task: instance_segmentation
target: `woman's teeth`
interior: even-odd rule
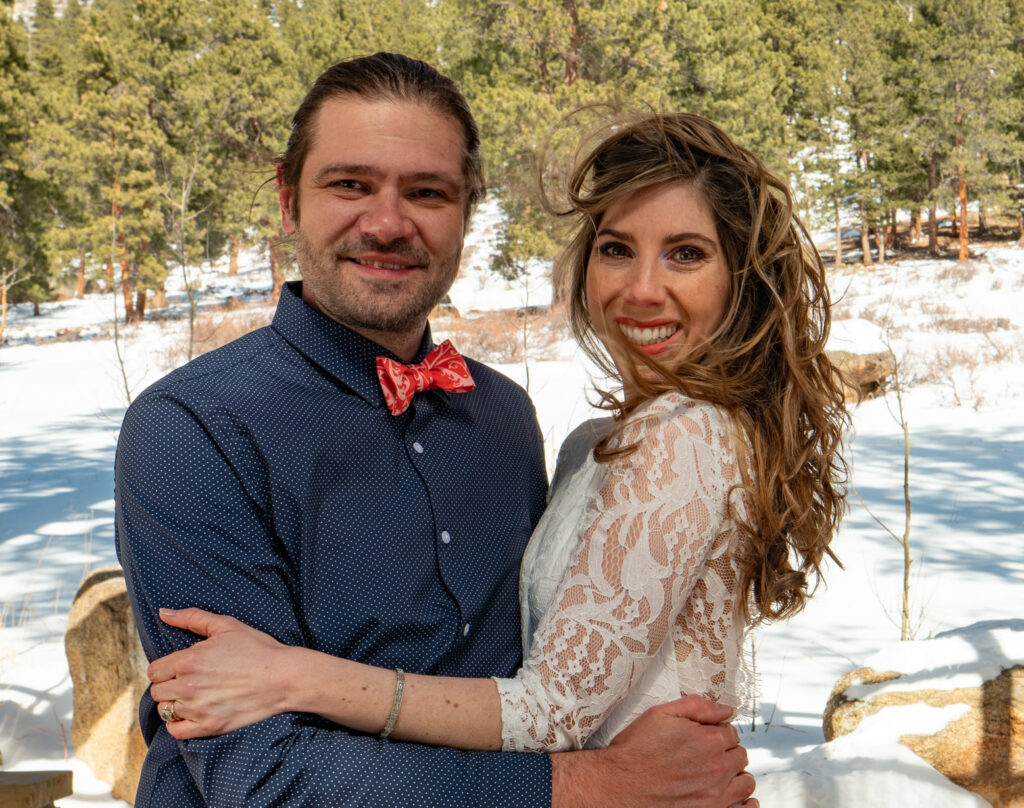
[[[620,328],[622,332],[631,343],[640,346],[649,346],[663,342],[675,334],[680,329],[677,324],[666,325],[650,328],[643,328],[620,324]]]

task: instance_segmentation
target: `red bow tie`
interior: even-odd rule
[[[399,415],[407,409],[415,393],[423,390],[437,388],[456,393],[472,391],[476,387],[465,361],[447,339],[429,353],[422,362],[412,365],[406,365],[382,356],[376,359],[377,373],[387,405],[393,415]]]

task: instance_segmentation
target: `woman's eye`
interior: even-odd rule
[[[686,263],[691,263],[702,260],[706,257],[704,252],[700,249],[694,246],[683,246],[676,249],[673,256],[675,260]]]
[[[598,251],[601,256],[609,258],[620,258],[628,256],[628,250],[626,246],[617,242],[607,242],[598,246]]]

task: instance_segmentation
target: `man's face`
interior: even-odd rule
[[[406,358],[418,347],[428,313],[446,294],[457,272],[464,234],[465,181],[462,173],[464,137],[456,120],[415,102],[345,96],[326,100],[313,121],[313,141],[302,168],[298,189],[283,187],[279,193],[284,232],[296,235],[297,258],[303,279],[303,299],[327,315]],[[292,199],[297,189],[300,206],[293,216]]]

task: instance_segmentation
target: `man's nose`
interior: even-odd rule
[[[382,190],[367,199],[367,206],[359,220],[360,231],[365,235],[370,235],[382,242],[388,242],[400,238],[409,238],[412,234],[413,226],[403,206],[403,200],[396,191]]]

